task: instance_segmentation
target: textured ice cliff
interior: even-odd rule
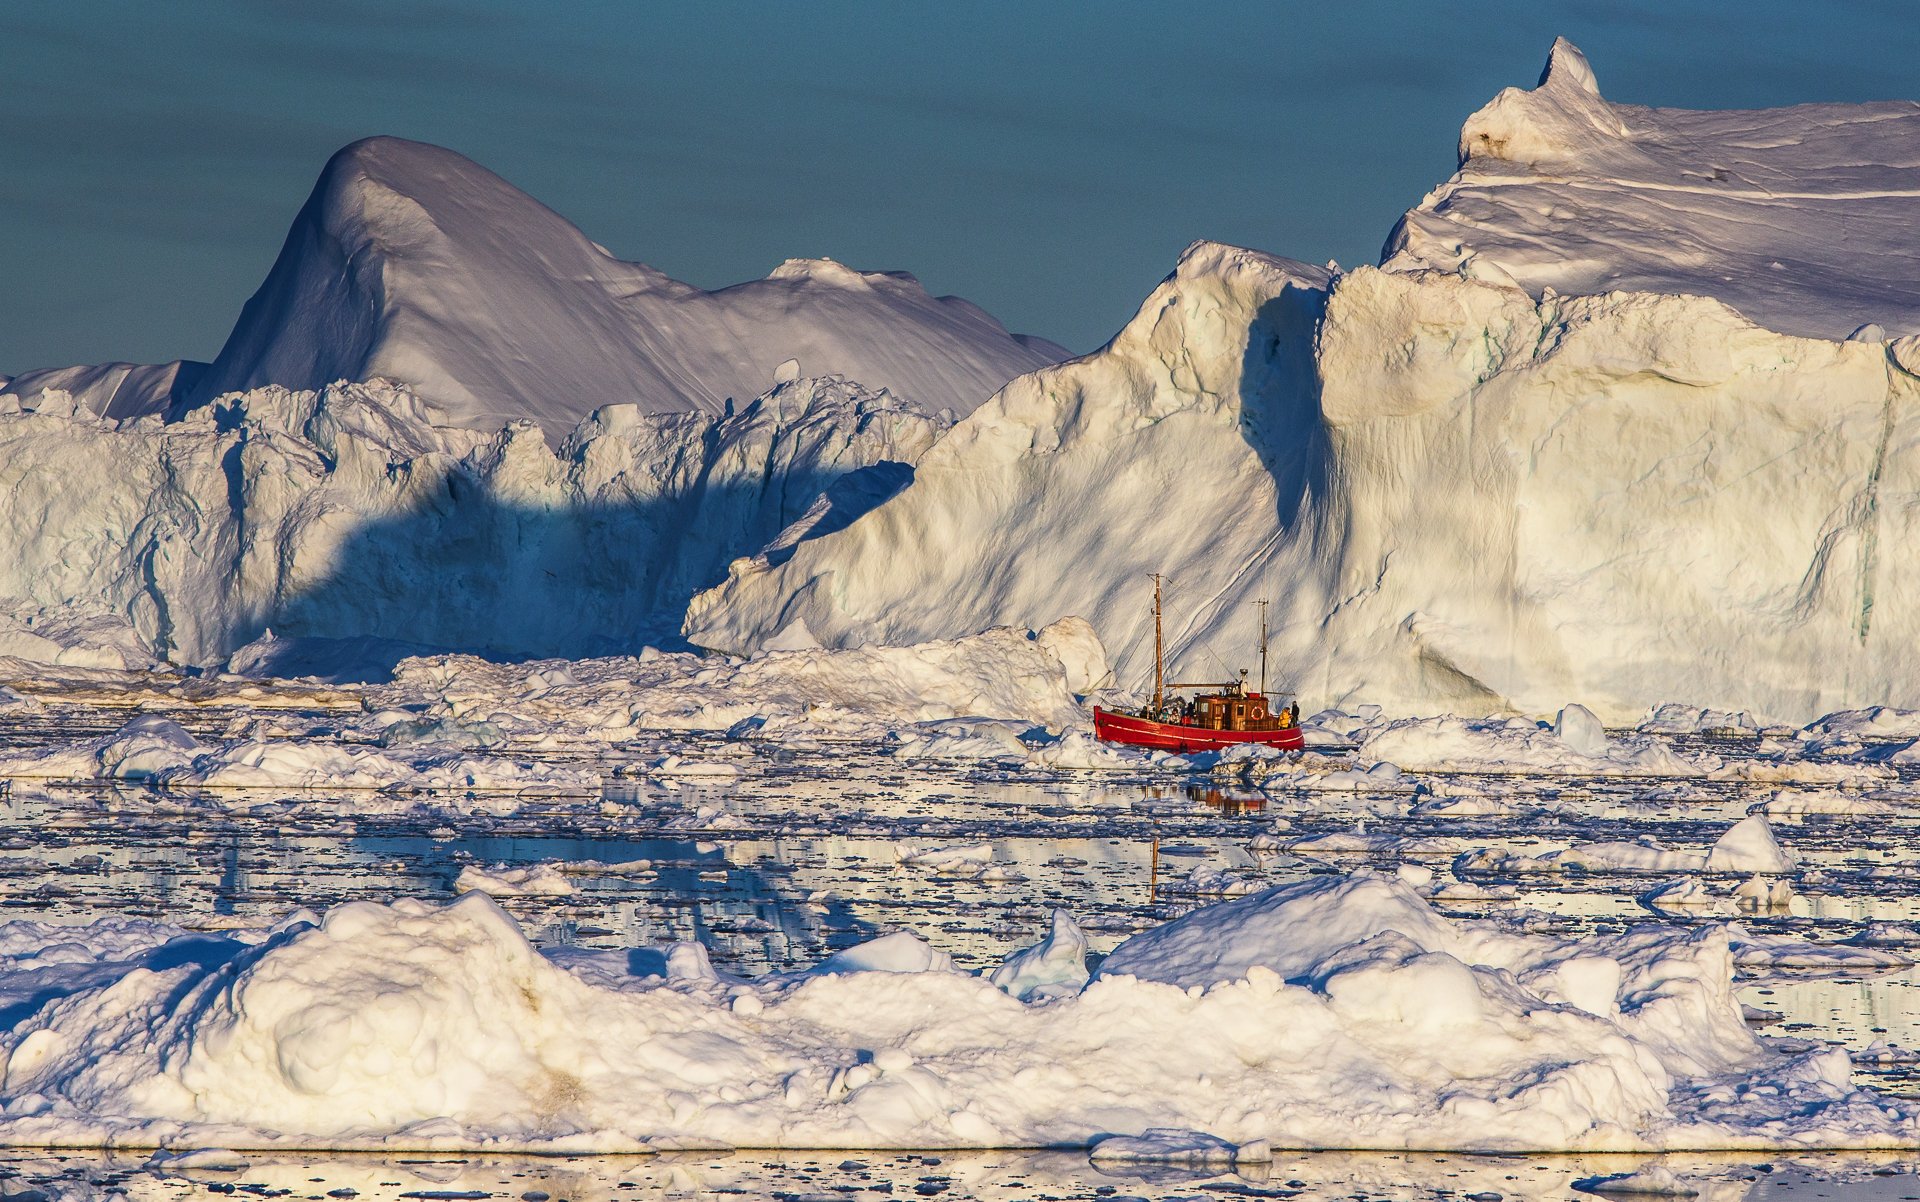
[[[0,652],[85,663],[111,662],[94,649],[116,642],[187,663],[213,663],[271,627],[278,636],[367,640],[510,654],[583,654],[636,648],[672,628],[687,595],[814,507],[822,492],[858,507],[898,486],[943,425],[884,394],[871,394],[842,379],[785,382],[734,415],[643,414],[633,405],[602,407],[554,451],[530,421],[491,434],[434,427],[414,394],[392,383],[335,386],[319,392],[266,388],[228,397],[175,423],[150,417],[116,427],[79,412],[0,412],[0,524],[12,532],[0,572],[5,611],[28,619],[25,631],[0,630]]]
[[[1252,661],[1254,600],[1272,598],[1277,676],[1316,703],[1371,700],[1399,710],[1549,710],[1580,699],[1616,723],[1674,697],[1803,720],[1849,704],[1916,703],[1916,571],[1896,549],[1912,541],[1915,341],[1795,338],[1754,324],[1711,293],[1711,272],[1665,281],[1672,294],[1526,292],[1507,276],[1476,269],[1422,270],[1410,251],[1328,281],[1324,273],[1253,253],[1199,243],[1108,348],[1018,380],[950,432],[923,463],[914,485],[839,532],[801,541],[785,554],[735,564],[727,584],[695,600],[687,630],[696,641],[737,649],[797,622],[828,644],[920,639],[1005,623],[1087,614],[1114,653],[1121,685],[1138,685],[1150,667],[1149,571],[1168,572],[1177,676],[1212,676]],[[1519,185],[1568,203],[1610,203],[1582,183],[1610,154],[1652,154],[1632,137],[1652,110],[1614,110],[1592,92],[1577,51],[1557,46],[1546,81],[1533,93],[1508,92],[1467,124],[1466,149],[1493,130]],[[1656,114],[1697,137],[1689,152],[1707,164],[1745,145],[1730,129],[1767,124],[1778,138],[1849,138],[1849,129],[1870,130],[1853,155],[1904,161],[1883,141],[1886,124],[1834,120],[1838,107],[1745,116],[1724,128],[1727,145],[1703,142],[1716,126],[1685,114]],[[1652,259],[1667,228],[1622,201],[1621,263]],[[1854,303],[1815,272],[1775,271],[1806,313]],[[1432,198],[1407,219],[1403,244],[1449,208]],[[1517,263],[1497,221],[1475,227],[1493,241],[1488,260]],[[1851,314],[1846,327],[1904,311],[1892,301]],[[1560,274],[1554,282],[1603,290],[1611,277]]]

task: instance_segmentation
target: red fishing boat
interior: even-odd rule
[[[1261,677],[1259,690],[1248,690],[1244,668],[1236,682],[1165,682],[1161,606],[1161,577],[1154,575],[1155,668],[1153,696],[1150,704],[1135,713],[1094,707],[1095,735],[1104,741],[1180,753],[1216,750],[1247,743],[1290,749],[1304,748],[1304,736],[1299,727],[1296,703],[1274,710],[1265,689],[1267,643],[1264,601],[1260,629]],[[1167,694],[1169,689],[1209,689],[1189,699]]]

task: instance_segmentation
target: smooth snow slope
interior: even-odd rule
[[[1460,171],[1407,214],[1388,242],[1383,265],[1394,271],[1443,270],[1494,282],[1516,283],[1537,297],[1546,289],[1585,294],[1622,290],[1713,296],[1768,329],[1838,339],[1872,322],[1897,335],[1920,331],[1920,146],[1920,103],[1901,101],[1867,104],[1813,104],[1768,110],[1692,111],[1619,104],[1602,97],[1586,58],[1560,39],[1535,90],[1507,89],[1467,121],[1459,143]]]
[[[189,399],[199,405],[223,393],[272,384],[301,390],[382,376],[407,383],[429,405],[436,423],[492,430],[513,419],[534,419],[556,440],[589,412],[607,404],[632,403],[648,412],[721,411],[728,399],[744,403],[772,386],[781,363],[796,358],[805,376],[843,375],[931,413],[947,407],[965,414],[1014,375],[1065,357],[1052,343],[1013,336],[982,310],[958,298],[933,298],[908,274],[859,272],[828,260],[789,260],[766,278],[709,293],[639,264],[618,261],[557,214],[472,161],[443,148],[384,136],[353,143],[334,156],[293,224],[280,257]]]
[[[0,402],[9,411],[25,401],[28,407],[44,411],[56,407],[56,393],[70,399],[73,409],[114,421],[164,411],[172,402],[186,395],[208,366],[202,362],[178,360],[163,364],[110,363],[28,371],[12,378],[0,378],[0,395],[17,398],[10,404]]]

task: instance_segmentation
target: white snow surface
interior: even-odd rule
[[[1920,333],[1920,256],[1909,233],[1920,216],[1920,110],[1910,100],[1862,104],[1809,104],[1777,109],[1693,111],[1617,103],[1603,97],[1587,59],[1565,39],[1556,41],[1537,87],[1506,89],[1466,121],[1459,140],[1460,170],[1406,215],[1388,240],[1383,265],[1396,272],[1439,271],[1526,289],[1530,294],[1668,293],[1715,297],[1755,322],[1782,333],[1838,340],[1871,325],[1876,339]]]
[[[1362,1148],[1625,1149],[1908,1145],[1920,1131],[1914,1104],[1851,1088],[1845,1052],[1755,1037],[1742,1019],[1725,932],[1643,927],[1573,943],[1442,918],[1402,882],[1367,874],[1314,879],[1200,910],[1123,944],[1080,991],[1024,1004],[902,931],[814,970],[736,983],[702,970],[621,978],[605,956],[544,959],[497,904],[477,893],[449,904],[353,902],[240,939],[201,941],[187,954],[148,952],[158,933],[67,933],[58,972],[1,1041],[0,1138],[12,1145],[94,1143],[236,1148],[263,1146],[627,1150],[680,1146],[940,1148],[1073,1145],[1169,1127],[1238,1145]]]
[[[746,659],[682,654],[503,664],[467,655],[408,659],[397,665],[392,683],[372,690],[372,698],[420,707],[432,718],[480,715],[505,732],[567,740],[618,741],[646,729],[717,730],[772,737],[793,732],[884,738],[903,728],[967,717],[1059,730],[1085,727],[1091,719],[1079,699],[1088,672],[1104,662],[1101,647],[1085,620],[1069,617],[1037,631],[998,627],[971,636],[916,645],[772,652]]]
[[[379,136],[348,145],[329,161],[264,284],[246,305],[224,348],[186,396],[191,405],[266,385],[316,391],[340,380],[397,379],[412,385],[438,423],[489,431],[513,420],[534,420],[556,442],[591,410],[630,403],[649,413],[689,411],[718,415],[730,399],[741,404],[771,388],[785,361],[798,360],[787,376],[841,374],[930,414],[943,409],[968,412],[1012,377],[1066,356],[1044,340],[1014,337],[984,311],[956,297],[935,298],[905,272],[860,272],[826,259],[790,259],[761,279],[709,293],[650,268],[615,258],[564,219],[488,170],[448,149]]]

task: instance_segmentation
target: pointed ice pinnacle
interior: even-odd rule
[[[1575,88],[1597,97],[1601,94],[1593,71],[1587,58],[1580,50],[1564,37],[1556,37],[1536,87]]]

